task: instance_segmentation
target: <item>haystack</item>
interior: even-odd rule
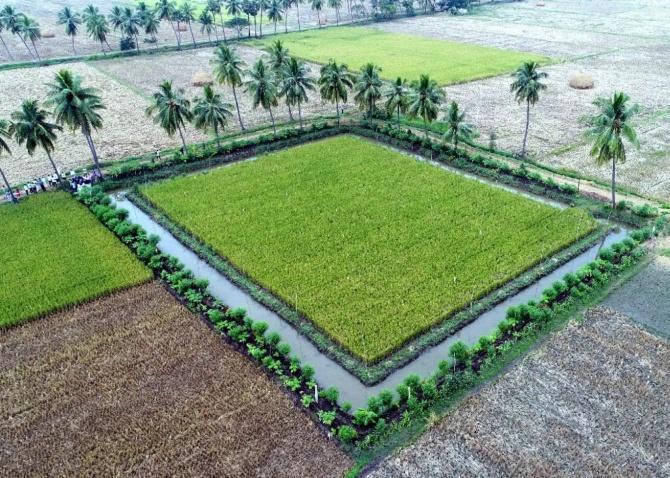
[[[180,32],[184,32],[188,31],[187,25],[183,24],[179,24],[177,28],[178,31]]]
[[[48,39],[53,38],[56,36],[54,32],[50,31],[44,31],[43,33],[42,31],[41,37],[44,39]]]
[[[214,82],[212,76],[208,73],[202,70],[195,73],[191,81],[192,86],[201,87],[207,85],[212,85]]]
[[[540,1],[536,3],[536,6],[541,7],[545,6],[545,3],[541,1]]]
[[[569,86],[573,88],[582,90],[591,89],[594,87],[594,81],[592,77],[588,75],[584,74],[578,74],[571,77],[569,81]]]

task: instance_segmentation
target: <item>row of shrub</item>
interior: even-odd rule
[[[252,321],[242,309],[230,309],[207,293],[207,281],[197,279],[175,258],[162,253],[157,249],[158,237],[148,235],[140,226],[130,223],[127,218],[127,211],[116,208],[107,195],[99,188],[85,189],[79,196],[79,200],[88,206],[96,217],[118,236],[173,292],[189,309],[207,319],[209,323],[277,378],[313,416],[320,423],[343,442],[369,446],[384,435],[390,422],[407,423],[415,415],[431,406],[435,401],[472,385],[482,365],[489,364],[512,346],[515,341],[536,330],[567,308],[583,302],[603,287],[612,279],[638,261],[645,254],[640,244],[651,237],[653,230],[648,227],[636,231],[623,241],[601,251],[597,259],[563,278],[544,291],[540,300],[508,309],[506,317],[492,335],[482,337],[472,348],[456,341],[450,349],[451,362],[442,360],[433,376],[423,379],[416,375],[409,375],[394,391],[385,390],[369,399],[366,407],[357,410],[350,416],[351,405],[338,403],[339,394],[336,388],[329,388],[319,393],[314,378],[314,369],[308,365],[302,365],[277,333],[267,333],[268,324]]]

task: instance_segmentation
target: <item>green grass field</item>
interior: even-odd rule
[[[392,80],[399,76],[412,80],[417,79],[423,73],[428,73],[441,85],[453,84],[512,72],[525,61],[534,60],[544,64],[552,62],[549,58],[533,54],[455,42],[431,39],[424,37],[390,33],[372,28],[356,27],[339,27],[285,34],[280,38],[293,54],[302,58],[324,64],[331,58],[347,64],[351,70],[357,70],[367,62],[372,62],[382,67],[382,77]],[[276,39],[268,38],[251,42],[259,46],[267,47]]]
[[[561,210],[435,167],[374,143],[352,136],[340,136],[269,154],[258,159],[145,186],[141,192],[176,221],[212,247],[257,282],[297,308],[353,354],[366,361],[376,361],[411,338],[593,230],[596,222],[579,209]]]
[[[106,294],[115,290],[143,282],[151,278],[151,271],[143,266],[126,247],[77,201],[65,193],[47,193],[22,200],[19,205],[7,204],[0,206],[0,230],[2,234],[2,246],[0,250],[0,328],[15,325],[29,319]]]

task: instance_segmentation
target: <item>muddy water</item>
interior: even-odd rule
[[[622,240],[627,234],[626,230],[621,229],[608,235],[602,243],[594,246],[527,288],[504,301],[438,345],[426,350],[418,357],[393,373],[377,385],[367,386],[333,360],[321,353],[312,343],[278,315],[259,303],[183,245],[169,232],[124,197],[118,196],[114,198],[118,206],[129,211],[129,220],[142,226],[147,232],[160,236],[159,248],[164,252],[176,257],[199,278],[208,279],[210,292],[229,306],[245,308],[253,320],[268,322],[270,331],[277,331],[284,341],[290,345],[293,353],[304,362],[314,366],[318,383],[324,387],[334,386],[340,389],[341,402],[350,402],[355,409],[364,406],[368,398],[383,389],[394,389],[408,374],[415,373],[425,377],[435,371],[438,362],[447,358],[449,348],[454,341],[461,340],[468,344],[473,344],[483,335],[491,333],[505,316],[508,307],[521,304],[539,297],[544,289],[567,273],[575,271],[595,258],[600,247]]]

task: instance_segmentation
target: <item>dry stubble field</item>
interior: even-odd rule
[[[177,302],[157,283],[151,283],[0,333],[0,476],[146,475],[151,476],[339,476],[352,464],[349,458],[313,424],[263,372],[242,355],[227,346],[197,318]]]
[[[660,0],[616,0],[605,2],[585,2],[577,0],[547,0],[544,7],[538,7],[534,1],[508,3],[484,7],[476,15],[464,17],[441,15],[394,21],[376,26],[388,31],[417,34],[433,37],[538,53],[561,59],[564,63],[547,67],[549,87],[533,110],[529,142],[530,151],[538,160],[554,166],[574,169],[605,180],[609,179],[609,170],[594,166],[581,136],[583,129],[579,124],[580,117],[593,111],[591,103],[595,97],[609,95],[615,90],[624,90],[643,108],[637,126],[642,146],[640,151],[631,151],[628,162],[619,169],[621,183],[641,192],[670,199],[670,84],[667,80],[670,45],[670,5]],[[490,132],[497,133],[499,148],[519,151],[525,120],[524,108],[516,103],[509,91],[510,77],[502,76],[445,88],[448,97],[457,101],[467,110],[470,120],[481,133],[480,142],[487,144]],[[591,75],[595,82],[595,89],[582,91],[569,88],[568,83],[571,76],[579,73]]]
[[[667,341],[644,331],[630,320],[609,309],[597,308],[588,312],[585,322],[572,324],[565,330],[556,334],[497,381],[466,400],[415,443],[382,462],[370,477],[409,477],[586,476],[657,477],[670,475],[670,417],[666,398],[670,392],[670,348]]]

